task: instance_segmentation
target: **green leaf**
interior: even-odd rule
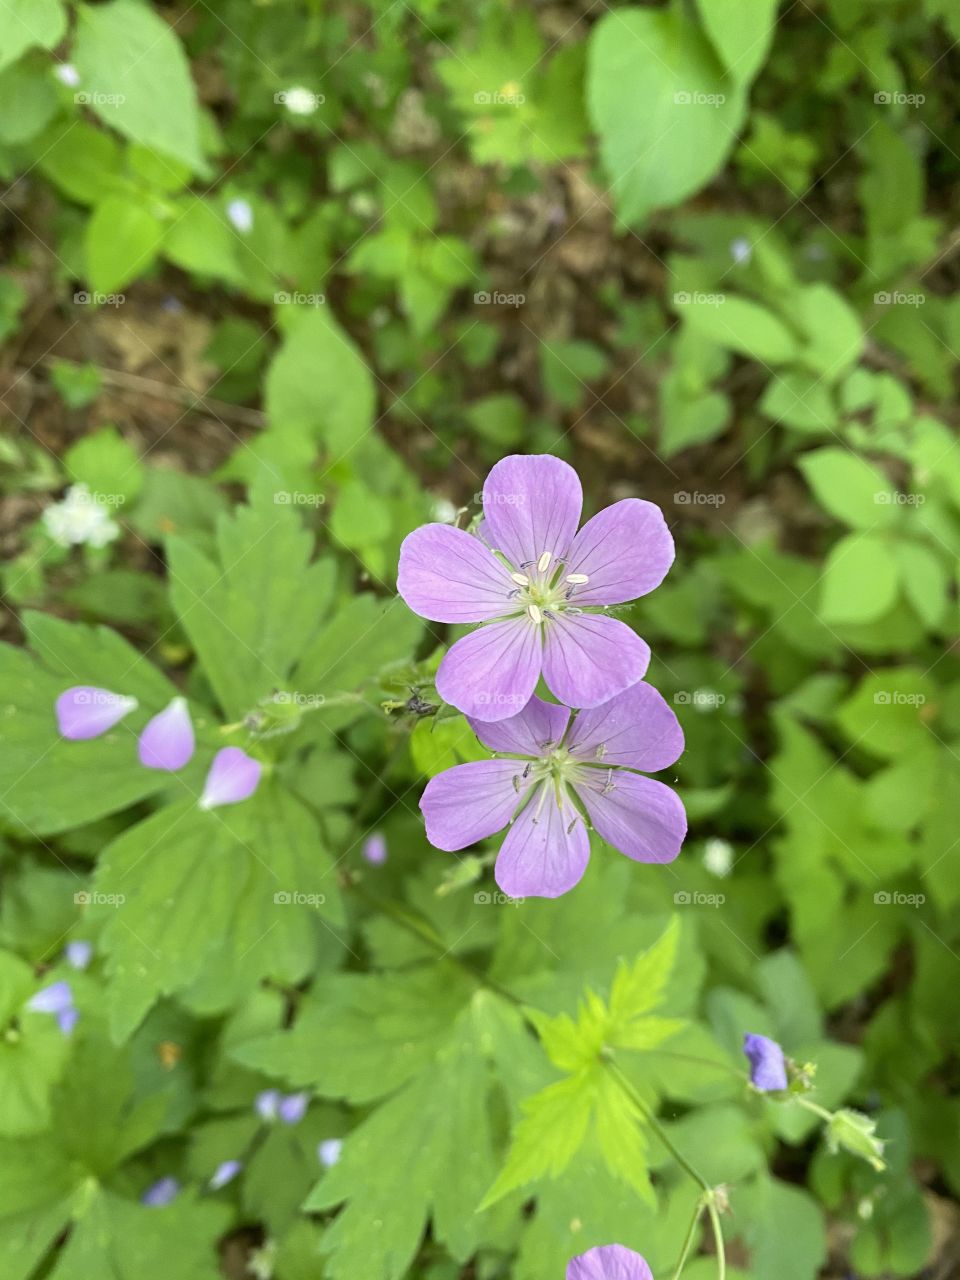
[[[746,1228],[745,1233],[752,1257],[751,1276],[756,1280],[815,1280],[827,1253],[826,1236],[821,1212],[810,1196],[798,1188],[764,1176],[751,1187],[739,1189],[737,1196],[738,1217]],[[789,1241],[789,1249],[784,1248],[784,1241]]]
[[[832,515],[846,525],[858,529],[886,528],[897,520],[897,509],[889,503],[890,484],[886,476],[877,468],[847,449],[832,446],[805,453],[797,463],[821,505]]]
[[[779,0],[698,0],[697,7],[706,31],[731,76],[740,83],[747,84],[755,77],[765,61],[771,45]]]
[[[916,613],[928,628],[937,628],[942,622],[948,605],[949,575],[941,557],[921,542],[897,540],[893,549],[904,594]]]
[[[57,93],[48,73],[30,59],[0,71],[0,142],[16,145],[32,140],[49,122],[58,109]]]
[[[715,303],[698,301],[694,298],[682,305],[681,313],[690,327],[721,346],[770,365],[791,362],[799,353],[799,344],[788,328],[770,311],[751,300],[733,295],[716,295],[721,300]]]
[[[119,505],[133,501],[139,494],[144,484],[145,468],[138,453],[123,438],[115,428],[106,427],[85,436],[67,451],[64,460],[68,472],[75,481],[86,484],[94,495],[107,495]]]
[[[87,270],[90,285],[95,292],[113,293],[147,271],[159,253],[164,227],[137,199],[125,196],[111,196],[98,205],[87,225],[85,238]]]
[[[163,250],[165,256],[182,269],[200,276],[214,276],[234,285],[242,283],[242,277],[237,260],[237,235],[215,206],[203,199],[189,198],[177,210],[171,223],[164,233]]]
[[[148,7],[131,0],[114,0],[98,6],[80,5],[73,59],[92,110],[108,125],[134,141],[188,165],[196,173],[203,169],[200,145],[200,114],[185,52],[169,24]]]
[[[69,1040],[61,1033],[54,1015],[25,1010],[26,1001],[45,983],[37,984],[29,967],[17,957],[7,952],[0,952],[0,1135],[14,1137],[42,1132],[50,1123],[50,1088],[63,1071],[69,1051]],[[3,1026],[15,1019],[17,1026]]]
[[[632,8],[606,14],[592,30],[588,60],[587,95],[592,123],[599,134],[602,161],[612,184],[620,217],[626,223],[642,222],[655,209],[675,205],[705,184],[719,169],[734,142],[744,115],[744,96],[741,86],[725,78],[715,54],[699,29],[678,10],[664,11]]]
[[[795,299],[797,323],[806,333],[806,345],[803,355],[804,361],[831,383],[843,374],[860,358],[864,344],[863,328],[857,314],[840,294],[825,284],[813,284],[801,289]]]
[[[374,380],[369,368],[355,345],[328,314],[326,307],[310,308],[293,308],[295,314],[287,322],[287,336],[266,374],[265,406],[268,419],[273,426],[305,433],[311,438],[323,442],[338,456],[350,449],[373,425],[376,400]]]
[[[866,533],[854,533],[844,537],[831,548],[825,563],[819,613],[825,623],[834,625],[867,622],[883,616],[896,601],[898,586],[897,568],[888,544],[882,537]]]
[[[52,49],[64,36],[67,24],[67,16],[62,0],[6,0],[0,12],[0,70],[17,61],[23,52],[34,47]]]
[[[321,691],[328,697],[355,690],[391,666],[409,660],[422,630],[422,624],[418,618],[404,608],[397,596],[385,601],[366,593],[347,600],[323,627],[305,653],[295,672],[296,687]]]
[[[874,671],[862,679],[854,692],[840,707],[837,714],[837,722],[850,740],[880,758],[891,759],[929,749],[935,740],[926,725],[933,707],[937,686],[920,668],[902,666]]]
[[[240,508],[217,522],[216,560],[204,556],[187,538],[172,538],[168,545],[171,600],[222,708],[232,719],[244,716],[275,689],[284,689],[293,666],[316,631],[330,600],[335,566],[329,559],[309,564],[314,541],[291,506],[282,504]],[[319,690],[301,684],[297,691],[314,692]]]

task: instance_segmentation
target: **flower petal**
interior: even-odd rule
[[[255,792],[261,777],[262,765],[239,748],[227,747],[218,751],[213,760],[205,782],[203,794],[199,803],[201,810],[244,801]]]
[[[613,1244],[594,1248],[574,1258],[569,1262],[566,1273],[566,1280],[653,1280],[652,1272],[642,1256],[622,1245]]]
[[[362,854],[366,861],[372,865],[383,865],[388,859],[388,849],[386,840],[382,832],[374,831],[364,842],[362,848]]]
[[[325,1168],[329,1168],[338,1163],[342,1152],[343,1140],[339,1138],[330,1138],[320,1142],[317,1147],[317,1153],[319,1161]]]
[[[574,616],[563,614],[551,618],[546,625],[544,642],[543,673],[548,687],[559,701],[573,707],[594,707],[606,702],[641,679],[646,672],[650,656],[649,646],[626,624],[614,618],[593,614]]]
[[[772,1039],[756,1033],[744,1034],[743,1049],[751,1065],[750,1078],[755,1088],[762,1091],[780,1091],[788,1088],[788,1082],[784,1052],[781,1046]]]
[[[574,538],[582,511],[582,487],[576,472],[570,465],[551,455],[511,455],[499,461],[491,470],[484,484],[483,499],[486,539],[517,568],[526,564],[535,564],[545,552],[563,559]]]
[[[586,523],[575,538],[569,552],[564,574],[584,574],[590,579],[588,583],[576,587],[571,601],[577,605],[612,605],[634,600],[656,588],[667,574],[675,555],[674,542],[660,508],[653,503],[630,497],[615,503],[601,511]]]
[[[545,797],[538,787],[514,821],[501,847],[495,866],[495,878],[502,891],[513,898],[537,897],[556,898],[575,886],[583,876],[590,854],[589,838],[583,818],[566,796],[562,808],[557,804],[550,783],[544,782],[540,787],[551,787]]]
[[[235,1178],[243,1169],[242,1161],[231,1159],[220,1163],[209,1181],[208,1185],[211,1190],[219,1190]]]
[[[606,775],[597,769],[597,783],[589,786],[578,780],[574,785],[577,793],[587,809],[595,830],[609,844],[636,861],[660,863],[671,862],[678,854],[687,830],[686,816],[682,803],[674,791],[662,783],[619,768],[612,775],[612,789],[605,794],[600,794]]]
[[[304,1092],[299,1092],[281,1097],[278,1108],[278,1114],[281,1121],[288,1125],[294,1125],[300,1122],[306,1113],[308,1102],[308,1095]]]
[[[417,529],[406,537],[401,547],[398,574],[398,591],[410,609],[418,615],[437,622],[464,623],[485,621],[505,614],[511,609],[510,592],[517,590],[507,570],[480,539],[450,525],[434,523]]]
[[[508,822],[520,803],[520,796],[528,785],[516,760],[490,760],[470,762],[455,766],[429,780],[420,801],[420,807],[425,819],[427,839],[437,848],[448,852],[464,848],[501,830]],[[514,783],[514,777],[520,778],[519,783]]]
[[[73,998],[70,983],[62,979],[37,992],[27,1003],[26,1007],[31,1011],[58,1015],[64,1011],[73,1007]]]
[[[64,950],[67,963],[76,970],[83,970],[87,968],[92,958],[93,952],[93,946],[91,942],[79,939],[68,941]]]
[[[672,765],[682,753],[684,746],[683,732],[675,714],[658,691],[643,681],[639,682],[600,706],[582,711],[575,719],[568,743],[571,755],[586,762],[610,766],[622,766],[647,772],[654,772]]]
[[[71,1035],[79,1018],[79,1012],[75,1007],[71,1006],[58,1012],[56,1016],[59,1029],[62,1034],[66,1037]]]
[[[186,699],[176,696],[165,709],[153,717],[141,733],[138,744],[139,760],[145,767],[169,771],[178,770],[188,763],[195,751],[195,736]]]
[[[468,719],[471,727],[482,744],[492,751],[510,753],[536,758],[542,756],[548,748],[547,744],[557,745],[563,737],[570,715],[568,707],[546,702],[534,695],[520,712],[507,719],[492,723],[476,719]]]
[[[436,676],[437,691],[441,698],[467,715],[486,721],[500,721],[514,716],[526,705],[533,693],[540,673],[542,645],[539,629],[526,616],[513,620],[488,624],[458,640],[443,659]]]
[[[56,700],[56,713],[59,730],[62,736],[71,740],[85,740],[99,736],[111,728],[138,706],[136,698],[123,696],[101,688],[88,686],[75,686],[64,691]]]
[[[145,1206],[154,1207],[164,1207],[170,1204],[180,1192],[180,1184],[177,1179],[171,1176],[165,1176],[152,1184],[141,1194],[141,1201]]]

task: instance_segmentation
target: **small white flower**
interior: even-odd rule
[[[730,247],[730,253],[735,263],[739,265],[744,265],[750,262],[752,258],[752,246],[746,238],[742,237],[738,237],[731,242]]]
[[[703,865],[711,873],[719,878],[728,876],[732,868],[734,851],[732,846],[728,841],[718,838],[710,838],[705,843],[703,858]]]
[[[303,86],[294,86],[286,91],[282,98],[286,109],[293,115],[309,115],[314,113],[317,109],[320,101],[319,96],[309,89]]]
[[[226,211],[228,219],[235,229],[243,234],[247,234],[252,230],[254,221],[253,211],[250,205],[246,200],[238,198],[230,201],[227,206]]]
[[[59,81],[70,88],[75,88],[79,86],[81,79],[79,73],[73,64],[64,62],[56,64],[54,68],[54,74]]]
[[[95,500],[86,484],[78,484],[70,487],[63,500],[48,507],[44,512],[42,518],[46,530],[54,542],[63,547],[86,545],[96,548],[103,548],[120,534],[120,528],[110,517],[104,506]]]

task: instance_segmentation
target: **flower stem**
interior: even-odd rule
[[[680,1256],[671,1280],[679,1280],[682,1272],[690,1253],[696,1234],[697,1229],[705,1206],[703,1197],[699,1196],[696,1202],[694,1214],[685,1238]]]

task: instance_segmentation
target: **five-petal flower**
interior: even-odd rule
[[[618,1244],[612,1244],[593,1248],[570,1260],[566,1273],[566,1280],[653,1280],[652,1273],[644,1258],[636,1252]]]

